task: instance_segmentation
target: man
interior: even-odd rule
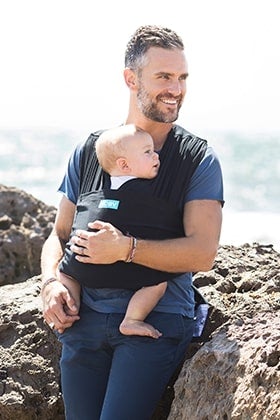
[[[192,338],[194,325],[194,298],[192,286],[192,272],[210,270],[218,248],[222,217],[223,192],[222,175],[218,159],[208,144],[175,124],[185,96],[188,67],[181,38],[171,29],[152,26],[143,26],[138,29],[128,43],[125,55],[124,79],[130,93],[128,114],[125,124],[135,124],[150,133],[161,162],[159,174],[155,179],[155,195],[176,203],[181,212],[185,236],[176,239],[156,240],[138,240],[129,264],[137,264],[166,272],[185,273],[170,281],[165,294],[146,320],[163,333],[158,340],[145,337],[125,336],[120,333],[119,326],[132,293],[123,289],[95,289],[83,288],[81,303],[73,300],[68,290],[56,280],[57,268],[70,234],[77,201],[85,176],[89,182],[88,190],[102,188],[103,179],[102,174],[95,172],[95,177],[89,176],[95,149],[80,144],[73,154],[60,189],[64,194],[61,200],[53,230],[42,250],[42,294],[44,319],[57,330],[62,345],[61,372],[62,389],[67,420],[113,420],[149,420],[171,376],[183,359],[188,345]],[[71,248],[80,263],[109,264],[119,261],[126,261],[132,241],[112,225],[101,221],[92,221],[88,227],[97,231],[78,230],[72,238]]]

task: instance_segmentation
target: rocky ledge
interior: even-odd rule
[[[54,206],[48,206],[22,190],[12,187],[7,187],[0,184],[0,286],[6,284],[17,283],[25,280],[30,277],[40,274],[40,256],[42,245],[50,233],[55,216],[56,210]]]
[[[220,247],[212,270],[206,273],[195,273],[195,284],[210,303],[209,316],[202,337],[191,344],[183,364],[170,383],[154,415],[152,420],[228,420],[232,419],[273,420],[279,418],[280,408],[279,388],[280,384],[280,255],[271,244],[261,244],[253,243],[239,247],[229,246]],[[53,332],[44,324],[41,311],[40,288],[40,253],[43,242],[49,233],[55,216],[55,208],[48,206],[21,190],[0,186],[0,297],[0,419],[43,420],[64,419],[58,367],[60,352],[60,346]]]

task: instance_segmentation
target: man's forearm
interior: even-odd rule
[[[54,235],[50,235],[44,244],[42,249],[41,258],[41,266],[42,278],[46,280],[47,279],[52,277],[56,277],[58,265],[63,255],[65,245],[58,237]]]
[[[196,239],[184,237],[185,238],[171,239],[158,241],[144,240],[137,240],[137,246],[133,262],[155,269],[168,272],[188,272],[207,271],[211,269],[218,249],[218,242],[196,241]]]

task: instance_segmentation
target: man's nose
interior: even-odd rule
[[[172,94],[173,96],[177,96],[181,94],[182,93],[182,89],[181,82],[178,80],[173,80],[175,81],[171,81],[169,86],[168,87],[168,92]]]

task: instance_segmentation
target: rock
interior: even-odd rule
[[[261,313],[249,318],[248,317],[228,323],[215,332],[209,342],[205,343],[197,353],[185,363],[175,385],[175,396],[170,414],[168,418],[170,420],[244,419],[269,419],[273,420],[279,418],[280,408],[279,394],[280,380],[279,362],[280,352],[280,314],[279,310],[274,313]]]
[[[274,267],[279,267],[280,255],[271,248],[256,244],[251,246],[247,245],[241,248],[227,247],[220,247],[213,271],[206,273],[196,273],[195,284],[203,283],[200,289],[211,305],[210,315],[201,341],[193,342],[188,351],[185,362],[176,381],[176,375],[171,382],[154,415],[152,420],[197,419],[275,419],[279,404],[278,391],[280,383],[279,371],[280,343],[280,280],[278,270]],[[22,283],[0,287],[0,419],[11,420],[18,417],[24,420],[43,419],[63,419],[63,407],[59,384],[59,370],[58,366],[60,347],[53,332],[44,324],[41,313],[41,301],[39,295],[40,276],[36,276]],[[235,286],[233,293],[231,287],[225,291],[221,289],[221,260],[226,283],[231,281]],[[235,257],[238,264],[231,265]],[[243,274],[237,277],[237,271]]]
[[[195,273],[194,282],[207,300],[210,306],[209,316],[202,337],[193,341],[188,349],[184,363],[174,375],[151,420],[252,420],[275,420],[279,418],[280,408],[279,390],[280,382],[280,254],[269,244],[245,244],[239,247],[229,246],[220,246],[212,271],[205,273]],[[53,331],[43,322],[39,292],[39,257],[44,239],[49,235],[56,211],[21,191],[0,186],[1,211],[0,216],[0,280],[10,284],[0,286],[0,420],[7,420],[52,420],[64,420],[64,413],[60,385],[59,367],[60,345]],[[26,268],[20,266],[25,262]]]
[[[64,419],[62,399],[60,394],[59,371],[60,346],[54,334],[43,321],[41,309],[41,299],[39,295],[39,289],[40,280],[38,276],[15,285],[8,285],[0,287],[0,409],[0,420],[12,420],[16,419],[25,420],[41,419],[43,420]]]
[[[174,386],[174,397],[168,420],[201,420],[248,419],[277,420],[280,412],[280,400],[279,396],[280,380],[280,254],[273,250],[273,246],[263,246],[258,244],[248,245],[238,248],[228,246],[220,247],[212,273],[198,273],[195,277],[195,285],[203,284],[200,290],[211,305],[210,316],[203,335],[203,342],[193,356],[194,350],[185,362]]]
[[[55,207],[45,205],[44,203],[23,191],[12,187],[8,188],[0,184],[0,286],[5,284],[18,283],[36,275],[40,274],[40,256],[43,243],[48,236],[52,228],[56,211]]]

